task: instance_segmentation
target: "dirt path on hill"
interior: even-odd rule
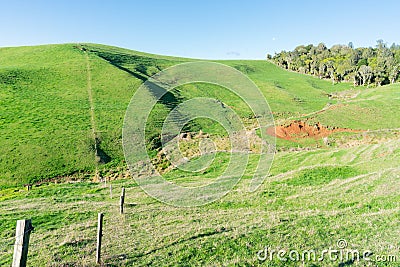
[[[87,82],[87,86],[88,98],[90,109],[89,111],[90,115],[91,127],[92,131],[92,135],[95,153],[94,154],[94,158],[96,163],[100,162],[101,160],[99,156],[99,152],[98,148],[99,140],[97,136],[97,132],[95,120],[94,106],[93,95],[92,85],[91,80],[92,80],[91,75],[90,60],[87,51],[84,51],[85,55],[86,64]],[[96,174],[97,172],[97,165],[96,167]]]

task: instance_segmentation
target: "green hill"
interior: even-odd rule
[[[398,266],[398,262],[380,262],[376,255],[398,255],[400,185],[399,181],[400,143],[400,84],[377,87],[354,87],[349,83],[333,84],[329,81],[284,70],[267,61],[236,60],[219,62],[234,67],[249,76],[264,94],[275,117],[277,141],[275,157],[268,177],[258,190],[249,194],[248,188],[260,155],[255,152],[249,154],[249,161],[243,179],[222,199],[201,207],[184,208],[169,206],[153,199],[140,189],[134,179],[116,179],[127,177],[121,141],[122,127],[127,106],[138,87],[151,75],[176,64],[195,60],[154,55],[98,44],[67,44],[29,47],[0,48],[0,204],[0,265],[11,265],[16,219],[31,218],[35,230],[31,235],[28,259],[29,266],[95,266],[97,212],[103,212],[105,216],[102,257],[105,266],[179,266],[184,265],[205,266],[298,266],[301,261],[282,261],[276,257],[262,261],[257,258],[257,252],[266,248],[304,251],[314,249],[319,257],[325,249],[336,249],[338,240],[345,239],[349,249],[374,252],[369,263],[364,257],[356,261],[349,259],[304,262],[306,266],[339,266],[371,264],[378,266]],[[216,98],[237,112],[249,130],[254,130],[254,119],[245,103],[226,89],[215,85],[195,83],[176,88],[159,101],[151,113],[146,132],[149,153],[167,179],[188,186],[206,183],[222,173],[228,162],[226,132],[209,120],[194,120],[184,129],[193,137],[182,142],[182,150],[188,158],[197,156],[200,130],[215,139],[219,150],[214,161],[208,169],[193,174],[172,168],[159,152],[160,144],[159,135],[163,120],[177,104],[197,96]],[[118,196],[122,186],[126,188],[125,213],[119,215]],[[99,175],[106,178],[111,189],[95,179]],[[22,185],[27,183],[36,183],[29,192]]]
[[[123,166],[123,156],[121,144],[121,130],[125,111],[130,99],[139,85],[149,77],[159,71],[176,64],[193,60],[180,58],[152,55],[109,46],[89,44],[80,45],[72,44],[29,47],[0,48],[0,136],[0,152],[2,156],[0,162],[0,185],[5,186],[29,183],[60,176],[71,175],[77,177],[91,176],[99,162],[103,163],[101,170]],[[398,128],[399,111],[398,106],[399,91],[397,85],[366,89],[362,88],[353,89],[349,83],[333,85],[329,82],[312,77],[286,71],[266,61],[219,61],[241,71],[250,77],[262,91],[269,103],[278,123],[294,119],[306,118],[314,123],[317,121],[325,125],[357,129],[372,130]],[[161,122],[173,105],[177,102],[197,96],[217,97],[229,105],[234,106],[242,117],[247,117],[246,106],[225,89],[202,84],[186,86],[164,97],[156,107],[152,114],[154,119],[150,122],[148,136],[150,150],[155,150]],[[330,96],[343,92],[348,94],[360,92],[356,97],[349,100]],[[193,124],[191,130],[207,129],[207,123],[201,123],[197,127]],[[95,159],[94,144],[98,146],[98,155],[101,159]],[[294,145],[281,140],[277,145],[288,146]],[[327,106],[331,105],[325,112],[314,114]]]

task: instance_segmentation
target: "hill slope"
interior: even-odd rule
[[[123,167],[123,157],[121,143],[121,129],[125,111],[130,99],[140,84],[153,74],[175,64],[191,61],[187,59],[152,55],[108,46],[89,44],[79,45],[67,44],[30,47],[0,48],[0,133],[1,137],[0,186],[21,184],[71,174],[75,177],[92,177],[95,169],[102,163],[100,171],[112,168]],[[350,84],[344,83],[333,86],[330,82],[299,74],[285,71],[265,61],[222,61],[220,62],[236,68],[250,77],[259,87],[268,101],[278,123],[287,123],[294,119],[308,120],[311,124],[318,122],[328,126],[346,127],[362,130],[388,128],[399,128],[398,85],[369,89],[352,89]],[[198,96],[217,97],[231,106],[235,106],[242,117],[247,117],[246,107],[225,90],[207,85],[195,85],[182,88],[165,97],[155,108],[153,119],[149,127],[148,140],[157,143],[158,130],[162,121],[170,109],[180,101]],[[309,142],[316,143],[311,140],[293,143],[279,140],[279,146],[309,146]],[[342,98],[341,94],[345,96],[355,94],[355,98],[350,99]],[[199,130],[199,126],[193,126],[192,131]],[[154,145],[148,149],[156,149],[158,145]],[[206,128],[207,124],[202,123],[201,127]]]
[[[125,170],[121,142],[121,129],[126,108],[137,87],[151,74],[172,65],[191,60],[152,55],[108,46],[88,44],[77,45],[67,44],[35,47],[0,48],[0,190],[1,215],[0,232],[0,265],[11,265],[16,219],[31,218],[35,229],[30,238],[28,264],[32,266],[95,266],[97,212],[104,212],[102,263],[108,266],[190,265],[199,266],[253,266],[264,264],[271,266],[336,266],[355,265],[398,266],[400,203],[399,163],[400,159],[399,85],[354,89],[347,83],[333,85],[328,81],[283,70],[265,61],[221,61],[249,75],[267,98],[275,117],[278,128],[287,132],[285,139],[278,139],[275,158],[266,181],[252,194],[248,189],[259,155],[251,152],[244,178],[222,199],[201,207],[184,208],[169,206],[151,198],[131,179],[113,180]],[[177,89],[156,105],[152,113],[147,135],[150,153],[158,160],[158,136],[161,123],[169,111],[180,102],[196,96],[215,97],[230,106],[252,127],[252,119],[242,101],[222,88],[213,85],[191,84]],[[186,130],[193,133],[193,138],[184,142],[189,156],[197,156],[192,147],[201,128],[214,137],[222,148],[210,168],[200,172],[190,173],[166,167],[165,177],[177,183],[190,186],[208,182],[223,172],[229,160],[229,154],[223,152],[227,136],[213,123],[206,120],[193,122]],[[366,259],[308,260],[303,262],[290,260],[283,261],[276,257],[259,260],[256,253],[266,248],[303,251],[315,250],[318,258],[328,248],[336,249],[339,240],[344,240],[351,251],[372,251],[371,262]],[[30,192],[20,186],[24,183],[68,175],[82,182],[58,183],[60,179],[35,185]],[[119,214],[118,196],[122,186],[126,188],[125,213]],[[97,170],[112,185],[111,189],[103,183],[91,182]],[[377,256],[386,256],[386,261],[378,260]],[[333,131],[342,128],[353,131]],[[307,134],[303,128],[313,129]],[[161,158],[159,165],[166,164]]]

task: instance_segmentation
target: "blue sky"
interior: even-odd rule
[[[90,0],[15,1],[0,0],[0,47],[56,43],[87,42],[108,44],[151,53],[198,58],[223,59],[263,59],[267,53],[273,54],[282,50],[291,50],[298,45],[323,42],[328,46],[339,43],[346,44],[351,41],[356,46],[374,46],[377,39],[382,39],[390,45],[394,42],[400,43],[399,17],[400,1],[391,0],[373,1],[366,0],[360,1],[278,1],[192,0],[173,0],[169,1],[135,0],[118,1]]]

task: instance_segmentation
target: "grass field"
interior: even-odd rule
[[[153,55],[108,46],[91,44],[0,48],[0,266],[11,265],[16,220],[30,217],[35,228],[31,235],[28,266],[95,266],[97,212],[105,213],[103,251],[104,266],[258,266],[400,266],[400,260],[400,179],[400,121],[400,88],[398,84],[374,88],[361,87],[355,88],[346,83],[336,84],[313,77],[285,71],[266,61],[218,61],[240,70],[252,79],[267,99],[278,125],[285,125],[294,120],[302,120],[312,125],[318,122],[325,126],[363,130],[358,132],[336,132],[325,139],[305,138],[278,139],[275,157],[269,175],[261,187],[251,194],[247,190],[259,158],[258,153],[252,153],[244,176],[231,192],[221,199],[205,206],[189,208],[172,207],[159,202],[144,193],[133,180],[127,177],[121,141],[121,130],[127,105],[140,84],[153,74],[173,65],[194,60]],[[244,102],[224,88],[205,84],[189,84],[175,89],[153,108],[146,133],[149,153],[156,158],[159,151],[157,145],[162,121],[173,107],[185,100],[200,96],[216,98],[233,108],[251,130],[253,122],[249,109]],[[312,249],[320,253],[326,249],[335,249],[339,239],[346,239],[348,249],[372,251],[371,259],[325,261],[283,261],[276,257],[262,261],[257,258],[257,252],[266,248],[303,251]],[[193,185],[209,181],[222,173],[229,160],[229,153],[220,151],[210,168],[202,172],[192,173],[166,168],[166,179],[184,185]],[[200,129],[224,143],[225,133],[211,121],[199,120],[189,125],[187,130],[197,134]],[[119,214],[119,194],[122,187],[126,188],[126,214]],[[96,162],[94,143],[101,151],[102,163]],[[107,185],[94,179],[96,171],[107,180]],[[395,260],[380,261],[379,256],[395,255]],[[188,142],[185,149],[195,156],[195,148]],[[32,190],[28,191],[22,186],[34,182]]]

